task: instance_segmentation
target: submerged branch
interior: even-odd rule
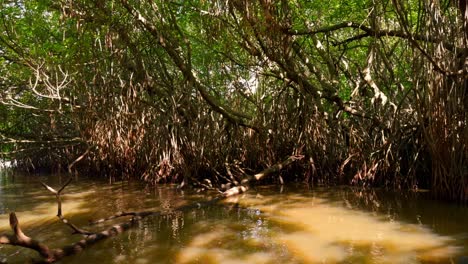
[[[248,177],[248,181],[224,191],[214,198],[206,201],[202,201],[180,206],[168,212],[158,211],[126,212],[121,212],[109,217],[89,222],[93,224],[101,223],[121,217],[132,216],[130,220],[113,226],[103,231],[97,232],[90,232],[76,226],[63,216],[62,209],[61,194],[68,185],[73,181],[71,177],[57,190],[48,185],[43,182],[40,182],[42,186],[56,196],[57,206],[57,216],[63,223],[71,228],[75,234],[80,234],[86,237],[71,245],[56,249],[51,249],[47,246],[25,235],[19,227],[19,222],[14,211],[10,215],[10,225],[15,235],[0,235],[0,244],[5,244],[33,249],[37,252],[44,258],[41,262],[51,263],[59,260],[67,256],[73,255],[80,252],[89,246],[103,239],[115,236],[127,230],[135,225],[139,221],[149,216],[158,216],[171,214],[174,212],[183,212],[208,206],[213,205],[227,198],[246,192],[249,188],[249,184],[271,174],[279,171],[293,162],[302,159],[302,155],[291,156],[284,161],[274,165],[255,175]]]
[[[91,235],[95,233],[93,233],[79,228],[64,217],[62,213],[61,192],[71,183],[72,179],[73,178],[69,178],[65,184],[63,184],[61,188],[57,191],[53,188],[46,184],[42,182],[40,182],[44,188],[51,192],[56,196],[58,209],[57,207],[57,216],[61,221],[72,229],[74,234]]]

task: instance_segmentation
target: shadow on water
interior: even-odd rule
[[[160,210],[173,213],[162,216],[147,217],[134,228],[114,238],[103,241],[75,256],[64,259],[64,263],[284,263],[455,263],[468,254],[467,208],[430,200],[422,194],[399,194],[377,190],[363,190],[348,188],[320,188],[308,189],[303,186],[286,186],[281,193],[278,187],[262,187],[217,205],[184,212],[171,212],[172,208],[195,201],[210,199],[207,194],[201,195],[187,191],[183,192],[171,186],[149,187],[136,183],[109,183],[81,178],[67,187],[63,204],[64,214],[76,224],[90,230],[101,230],[124,219],[89,227],[88,220],[105,217],[120,211]],[[70,230],[56,219],[56,204],[53,196],[45,191],[37,181],[42,180],[53,186],[60,186],[68,177],[38,175],[34,176],[2,175],[0,181],[0,233],[9,232],[7,213],[16,211],[25,233],[53,247],[59,247],[78,241],[80,237],[70,235]],[[0,258],[11,263],[22,263],[38,256],[34,251],[0,245]]]

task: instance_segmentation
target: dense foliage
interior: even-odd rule
[[[301,161],[288,168],[280,180],[304,180],[311,183],[377,185],[395,188],[431,188],[437,197],[468,201],[467,117],[468,99],[468,13],[465,1],[411,0],[373,1],[334,1],[238,0],[200,1],[182,0],[160,1],[17,0],[1,2],[0,21],[0,140],[3,158],[15,160],[21,168],[63,168],[93,171],[104,175],[141,178],[149,182],[174,181],[211,186],[240,181],[245,174],[251,174],[293,155],[303,155]]]

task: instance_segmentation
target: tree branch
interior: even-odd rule
[[[51,192],[56,196],[58,208],[57,209],[57,216],[61,221],[72,229],[74,234],[90,235],[94,234],[96,234],[79,228],[72,223],[62,215],[62,213],[61,192],[71,183],[72,179],[73,178],[69,178],[65,184],[61,186],[61,188],[57,191],[43,182],[40,182],[44,188]]]
[[[5,244],[23,247],[32,249],[36,251],[43,257],[48,260],[53,260],[53,254],[51,250],[45,245],[36,240],[33,239],[25,235],[22,231],[19,225],[19,222],[15,213],[11,212],[9,220],[10,222],[10,226],[14,233],[14,235],[8,235],[6,234],[0,235],[0,244]]]
[[[195,87],[202,97],[213,110],[219,113],[230,122],[234,124],[252,129],[258,133],[261,129],[244,121],[244,119],[249,120],[253,118],[244,113],[241,113],[223,105],[215,98],[211,95],[203,84],[199,80],[193,72],[190,64],[180,54],[178,50],[181,50],[181,47],[173,44],[170,40],[170,36],[161,32],[138,11],[125,0],[121,0],[122,5],[135,20],[139,24],[151,34],[157,41],[159,45],[163,48],[186,79],[188,83],[189,83]]]
[[[316,29],[304,29],[300,30],[284,29],[284,33],[291,35],[299,36],[304,35],[314,35],[320,33],[328,33],[342,29],[348,28],[359,29],[367,33],[358,37],[361,38],[369,36],[380,37],[397,37],[407,39],[412,39],[420,41],[432,42],[435,43],[442,41],[431,36],[409,34],[403,31],[399,30],[376,30],[359,23],[349,21],[337,24]],[[446,43],[446,47],[453,49],[454,47],[452,44]]]
[[[449,71],[442,68],[435,61],[418,43],[417,41],[436,43],[442,43],[447,50],[454,52],[465,49],[454,46],[452,43],[445,42],[430,35],[425,35],[413,34],[406,28],[403,30],[378,30],[365,26],[362,24],[354,22],[343,22],[338,24],[315,29],[311,29],[293,30],[289,28],[284,28],[283,31],[286,34],[295,36],[314,35],[320,33],[328,33],[347,28],[358,29],[364,31],[365,33],[347,39],[334,45],[345,44],[355,40],[361,39],[367,37],[396,37],[408,40],[416,48],[427,58],[434,67],[436,71],[448,76],[456,76],[468,74],[467,70],[462,69],[457,71]]]
[[[304,156],[302,155],[294,155],[287,158],[287,159],[268,168],[259,173],[255,174],[254,177],[257,181],[265,177],[274,173],[276,173],[283,169],[285,167],[289,165],[298,160],[300,160],[304,158]]]

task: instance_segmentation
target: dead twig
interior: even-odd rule
[[[61,193],[71,182],[73,178],[69,178],[65,184],[63,184],[61,188],[57,191],[53,188],[43,182],[40,182],[43,187],[54,194],[56,196],[58,209],[57,210],[57,216],[61,221],[72,229],[74,234],[91,235],[95,233],[91,232],[90,232],[77,227],[67,219],[63,216],[62,212]]]

